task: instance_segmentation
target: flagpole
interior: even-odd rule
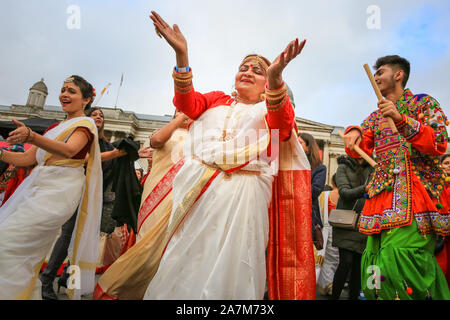
[[[116,109],[117,105],[118,98],[120,93],[120,89],[122,85],[123,81],[123,74],[122,72],[121,81],[119,87],[117,96],[115,105],[114,109]]]
[[[112,83],[108,83],[101,92],[99,96],[94,101],[92,105],[94,107],[96,107],[100,102],[100,101],[104,94],[111,84]]]

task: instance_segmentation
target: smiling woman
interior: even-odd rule
[[[267,280],[268,294],[270,299],[315,299],[315,273],[311,232],[310,173],[308,161],[296,138],[294,113],[282,76],[283,69],[302,51],[306,41],[293,40],[272,63],[261,55],[253,54],[245,57],[239,66],[235,79],[236,92],[233,97],[218,90],[204,94],[194,90],[192,82],[193,75],[188,60],[187,42],[177,25],[170,27],[156,12],[152,12],[151,18],[157,30],[175,51],[177,64],[173,72],[175,88],[174,106],[194,121],[190,128],[185,150],[193,150],[185,155],[185,162],[173,180],[173,205],[167,233],[163,244],[164,252],[158,269],[146,291],[144,299],[263,299]],[[274,173],[273,166],[277,163],[280,170]],[[266,248],[267,252],[267,274],[266,269]]]
[[[7,201],[0,209],[0,299],[40,299],[37,277],[45,256],[49,251],[61,227],[73,214],[80,203],[69,255],[72,265],[77,265],[81,271],[81,287],[68,290],[71,297],[79,298],[81,294],[92,292],[94,287],[94,271],[91,266],[96,264],[101,204],[101,179],[100,156],[96,127],[93,120],[84,116],[84,108],[90,105],[94,94],[92,86],[80,76],[72,76],[65,80],[61,89],[60,100],[67,118],[56,126],[52,126],[42,135],[37,134],[20,122],[13,120],[17,127],[6,140],[10,143],[24,142],[34,145],[24,153],[0,152],[0,160],[19,166],[28,166],[38,164]],[[87,152],[89,156],[86,166],[86,175],[83,167]]]

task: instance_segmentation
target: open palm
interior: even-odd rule
[[[283,70],[289,62],[293,60],[296,56],[300,54],[305,45],[306,39],[299,43],[298,38],[289,43],[285,50],[275,59],[269,67],[267,71],[269,79],[281,79]]]
[[[163,20],[159,14],[152,10],[150,17],[152,20],[156,29],[166,40],[173,49],[174,49],[176,53],[187,53],[187,42],[185,38],[176,24],[172,28]]]

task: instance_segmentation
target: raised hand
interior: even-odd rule
[[[9,133],[9,136],[6,141],[10,144],[14,144],[26,142],[26,141],[29,137],[31,133],[31,131],[29,128],[25,126],[25,124],[21,122],[16,120],[12,120],[12,121],[17,127],[17,128]]]
[[[185,38],[176,24],[171,27],[163,20],[159,14],[154,11],[152,11],[150,16],[157,31],[162,35],[177,54],[187,54],[187,42]]]
[[[269,67],[267,71],[268,77],[268,89],[276,89],[280,87],[283,82],[282,77],[282,73],[284,69],[288,64],[291,61],[300,54],[304,47],[306,42],[306,39],[299,43],[298,38],[289,43],[285,50],[275,59]]]

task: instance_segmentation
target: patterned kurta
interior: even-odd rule
[[[358,128],[363,136],[359,147],[369,155],[375,152],[375,159],[378,165],[367,186],[366,202],[361,217],[359,228],[360,232],[370,235],[361,261],[361,285],[367,299],[412,299],[416,300],[429,299],[450,299],[450,293],[444,276],[434,256],[436,234],[450,235],[449,214],[450,201],[448,191],[444,189],[445,175],[438,157],[446,151],[448,138],[446,129],[447,119],[437,101],[427,94],[414,95],[407,88],[395,104],[402,115],[402,121],[395,123],[399,133],[393,133],[386,120],[379,110],[373,112],[363,123],[361,127],[347,127],[346,133],[354,128]],[[360,157],[355,153],[346,149],[347,153],[353,157]]]
[[[448,137],[446,129],[447,119],[437,101],[429,95],[414,95],[407,88],[397,102],[397,108],[402,114],[403,120],[396,124],[399,134],[393,133],[386,120],[378,110],[372,113],[362,124],[363,139],[360,145],[361,149],[370,155],[375,151],[375,159],[379,166],[374,172],[368,187],[368,198],[361,217],[360,232],[368,234],[378,234],[381,230],[410,225],[414,216],[421,234],[428,234],[432,232],[444,235],[450,235],[449,214],[449,195],[443,190],[445,175],[438,157],[446,151]],[[358,158],[357,154],[346,149],[347,153]],[[346,132],[354,127],[349,127]]]

